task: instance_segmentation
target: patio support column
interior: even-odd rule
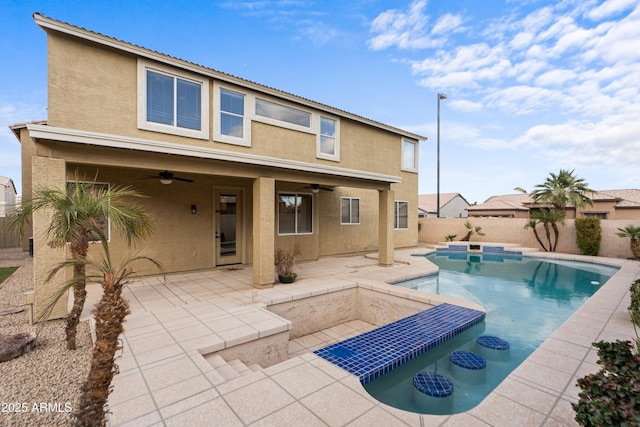
[[[394,191],[390,190],[379,191],[379,213],[378,238],[379,264],[383,266],[391,266],[394,262]]]
[[[253,184],[253,278],[254,286],[260,289],[273,287],[275,270],[274,264],[275,232],[275,178],[260,177],[255,180]]]
[[[50,210],[40,209],[32,215],[31,221],[33,228],[33,248],[34,252],[33,265],[34,294],[27,293],[27,301],[33,302],[32,320],[37,322],[44,313],[54,297],[59,293],[60,286],[66,279],[65,269],[57,274],[49,283],[45,283],[50,270],[59,263],[65,261],[67,248],[50,248],[47,243],[46,231],[51,223],[52,214]],[[66,191],[66,162],[61,159],[48,158],[33,156],[32,161],[32,188],[42,187],[55,188]],[[66,316],[68,292],[64,292],[52,310],[49,319],[57,319]]]

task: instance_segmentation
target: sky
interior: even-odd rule
[[[460,193],[469,203],[481,203],[492,195],[513,194],[515,186],[531,190],[551,173],[566,168],[597,190],[640,188],[640,0],[340,0],[102,1],[0,1],[0,175],[12,178],[21,194],[20,144],[7,127],[11,124],[47,118],[46,33],[32,21],[34,12],[263,84],[427,137],[420,145],[419,170],[419,194],[437,193],[437,127],[438,93],[448,96],[440,102],[440,193]]]

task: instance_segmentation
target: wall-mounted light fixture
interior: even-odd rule
[[[197,212],[197,208],[195,204],[192,204],[191,207],[191,213],[195,215]]]

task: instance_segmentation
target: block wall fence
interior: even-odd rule
[[[419,242],[426,244],[436,244],[445,241],[445,235],[456,234],[455,240],[459,240],[466,235],[465,221],[469,220],[474,227],[480,226],[484,236],[479,236],[475,234],[471,237],[471,242],[487,242],[514,243],[522,246],[542,250],[531,229],[523,229],[529,219],[517,218],[420,218]],[[639,221],[625,220],[601,220],[602,239],[598,256],[618,258],[632,258],[629,239],[616,236],[617,228],[623,228],[629,225],[640,226]],[[565,220],[564,225],[559,224],[560,238],[556,252],[574,254],[580,254],[576,241],[576,231],[573,220]],[[540,224],[537,232],[546,244],[545,230]]]

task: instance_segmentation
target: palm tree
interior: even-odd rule
[[[595,191],[589,188],[587,183],[581,178],[574,177],[574,170],[570,171],[561,169],[558,174],[550,173],[543,184],[539,184],[535,186],[535,190],[530,194],[535,203],[550,204],[555,211],[566,211],[567,205],[572,204],[577,208],[581,208],[588,204],[593,206],[593,201],[585,193],[594,193]]]
[[[52,309],[58,299],[69,287],[73,287],[76,283],[89,281],[101,283],[103,291],[102,297],[93,310],[95,325],[96,339],[92,354],[90,370],[87,378],[81,389],[80,401],[74,415],[75,421],[74,425],[90,427],[104,425],[105,417],[105,407],[111,388],[112,379],[118,370],[115,361],[115,353],[120,348],[119,337],[124,331],[123,325],[127,316],[130,312],[128,301],[122,296],[122,291],[128,280],[135,273],[130,264],[139,261],[147,261],[152,263],[162,272],[162,266],[152,258],[143,255],[139,255],[124,259],[120,264],[115,265],[112,260],[107,242],[102,233],[97,231],[102,238],[102,245],[104,253],[101,259],[93,259],[85,256],[81,256],[61,263],[51,270],[47,280],[51,280],[59,271],[70,266],[90,267],[90,271],[97,271],[96,273],[73,278],[63,285],[55,300],[50,303],[49,308]]]
[[[483,236],[486,234],[481,231],[481,227],[476,225],[475,229],[469,220],[464,223],[466,230],[467,228],[467,234],[460,240],[463,241],[469,241],[471,237],[474,233],[478,235],[479,236]]]
[[[564,219],[564,214],[560,212],[550,209],[536,209],[531,212],[529,222],[525,225],[524,229],[532,228],[533,231],[536,238],[545,252],[555,252],[559,239],[559,230],[557,224],[558,222],[563,223]],[[536,227],[538,224],[542,224],[544,228],[546,239],[548,243],[548,248],[543,244],[538,234]],[[553,232],[553,238],[552,235],[552,230]]]
[[[624,228],[618,228],[618,233],[615,234],[622,238],[630,237],[630,248],[633,255],[636,259],[640,259],[640,226],[630,225]]]
[[[549,251],[541,239],[536,228],[538,224],[540,224],[542,220],[534,218],[530,218],[528,222],[526,223],[524,228],[525,230],[531,228],[533,232],[536,239],[545,252]],[[547,227],[545,229],[547,232],[547,239],[549,242],[549,248],[552,247],[550,239],[550,234]]]
[[[22,228],[34,212],[44,209],[51,209],[53,213],[52,221],[46,231],[49,246],[56,248],[65,247],[68,242],[72,259],[77,260],[86,257],[90,240],[95,242],[97,235],[104,235],[101,231],[101,223],[108,219],[113,226],[123,234],[128,244],[136,243],[144,237],[152,233],[151,219],[141,207],[131,203],[130,197],[144,197],[129,187],[101,187],[91,183],[80,182],[77,177],[74,183],[69,183],[66,190],[40,187],[35,189],[33,199],[23,205],[23,209],[12,225]],[[75,280],[73,286],[74,301],[72,309],[66,320],[66,338],[67,348],[73,351],[76,347],[76,331],[86,298],[85,281]],[[73,264],[73,278],[82,278],[85,274],[84,263]]]
[[[538,223],[543,223],[549,244],[549,251],[555,252],[559,239],[559,230],[557,223],[563,223],[566,216],[566,208],[570,203],[577,208],[581,208],[588,204],[593,206],[593,201],[585,194],[594,192],[582,178],[577,178],[572,171],[561,169],[558,174],[550,173],[543,184],[536,185],[534,190],[530,193],[520,187],[516,187],[515,190],[531,196],[535,204],[546,205],[530,213],[531,218],[539,221],[530,222],[525,225],[525,229],[532,228],[540,244],[535,227]],[[549,227],[553,230],[554,238],[552,244]],[[542,248],[547,251],[546,247],[541,243]]]

